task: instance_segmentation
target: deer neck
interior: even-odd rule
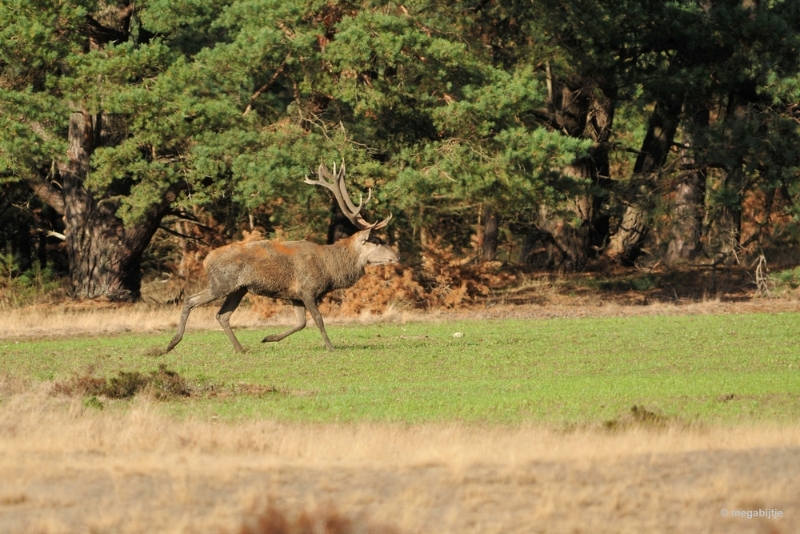
[[[366,263],[366,258],[363,258],[352,239],[349,238],[341,240],[334,244],[329,246],[329,254],[326,262],[328,267],[332,282],[332,289],[337,289],[350,287],[355,284],[364,273],[364,267]]]

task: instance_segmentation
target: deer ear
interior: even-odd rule
[[[355,239],[359,245],[364,243],[369,239],[372,228],[367,228],[367,229],[357,232]]]

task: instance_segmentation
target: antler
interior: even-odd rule
[[[318,170],[318,180],[312,180],[306,177],[304,182],[311,185],[318,185],[330,190],[333,194],[342,212],[351,222],[355,226],[361,230],[368,229],[381,229],[387,225],[392,216],[390,212],[390,216],[378,223],[369,223],[359,214],[365,202],[361,195],[358,206],[355,205],[347,192],[344,179],[345,175],[345,165],[343,160],[338,173],[334,162],[333,175],[322,163]],[[368,191],[367,203],[371,198],[371,187]]]

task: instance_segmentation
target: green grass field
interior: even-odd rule
[[[122,371],[152,372],[162,363],[185,378],[197,394],[158,405],[180,416],[318,421],[469,422],[514,424],[528,422],[560,425],[601,423],[625,417],[635,405],[679,422],[796,421],[800,415],[800,314],[785,314],[716,315],[534,320],[498,320],[359,325],[335,325],[328,330],[337,351],[325,352],[317,328],[311,327],[277,344],[260,344],[266,330],[238,330],[237,335],[249,352],[236,355],[222,331],[189,332],[177,349],[165,356],[150,356],[153,347],[164,347],[173,333],[51,339],[43,341],[0,341],[0,373],[35,381],[63,381],[90,371],[98,377],[111,377]],[[124,408],[127,401],[104,401],[105,405]]]

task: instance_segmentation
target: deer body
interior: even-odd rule
[[[290,300],[319,299],[332,290],[350,287],[362,277],[366,263],[387,263],[398,259],[389,247],[359,242],[359,233],[331,245],[320,245],[306,241],[258,241],[233,244],[216,249],[209,254],[203,264],[208,275],[210,291],[220,297],[240,288],[246,288],[248,292],[261,296]],[[364,251],[365,245],[370,248]]]
[[[332,351],[333,346],[327,335],[317,302],[330,291],[351,286],[363,276],[365,265],[393,263],[399,261],[396,252],[371,237],[371,230],[384,226],[388,220],[369,226],[358,214],[360,207],[348,210],[349,197],[339,203],[356,225],[364,229],[349,237],[331,245],[320,245],[306,241],[256,241],[232,244],[218,248],[209,253],[204,262],[209,281],[207,289],[186,299],[177,332],[167,347],[167,352],[173,349],[182,339],[188,317],[194,307],[225,297],[225,300],[216,317],[236,350],[242,353],[243,349],[230,327],[229,318],[246,293],[292,301],[297,321],[296,325],[286,332],[265,337],[262,342],[278,341],[306,327],[306,309],[310,312],[320,331],[326,347]],[[338,186],[343,190],[344,166],[336,177]],[[321,166],[319,185],[334,185],[324,181],[323,174],[328,171]],[[334,192],[338,201],[341,197],[341,191]]]

